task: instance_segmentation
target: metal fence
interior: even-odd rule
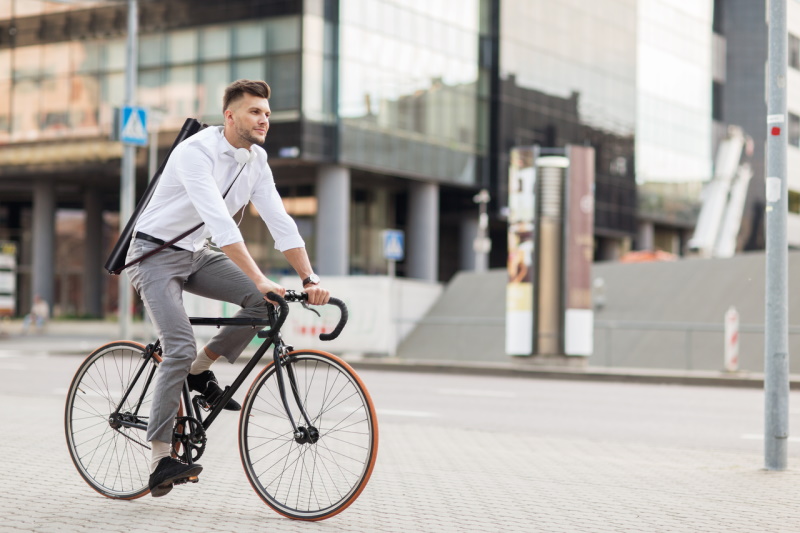
[[[665,322],[616,320],[594,320],[594,354],[591,363],[600,366],[638,366],[672,368],[691,370],[703,369],[712,370],[721,369],[724,361],[724,323]],[[763,324],[739,324],[740,360],[749,366],[748,370],[761,370],[761,361],[763,357],[763,341],[765,328]],[[789,326],[789,348],[800,347],[800,326]]]

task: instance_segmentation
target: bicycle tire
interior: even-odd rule
[[[149,493],[149,468],[151,457],[144,430],[126,427],[114,429],[110,421],[110,416],[142,363],[145,345],[130,341],[115,341],[100,347],[87,357],[78,369],[69,387],[65,409],[65,433],[70,456],[82,478],[97,492],[111,499],[133,500]],[[126,408],[130,409],[138,401],[152,365],[157,365],[161,360],[158,354],[154,354],[126,401]],[[138,414],[145,422],[149,414],[153,385],[151,381]]]
[[[266,504],[280,514],[292,519],[314,521],[332,517],[344,510],[357,499],[367,484],[374,468],[378,449],[378,426],[373,402],[361,379],[346,362],[327,352],[305,350],[292,352],[285,359],[293,366],[301,400],[314,426],[319,432],[319,441],[301,444],[296,441],[280,396],[274,362],[265,367],[254,381],[245,399],[240,416],[239,437],[240,454],[245,472],[253,488]],[[293,397],[284,371],[287,394],[293,418],[298,426],[306,425]]]

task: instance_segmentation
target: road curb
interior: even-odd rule
[[[692,385],[697,386],[715,386],[749,388],[763,388],[763,374],[744,372],[733,373],[704,371],[674,371],[654,369],[640,369],[572,368],[546,367],[507,363],[480,363],[449,361],[431,361],[405,360],[394,358],[365,358],[361,359],[346,359],[355,369],[386,371],[439,373],[509,377],[581,381]],[[790,386],[791,390],[800,390],[800,376],[790,376]]]
[[[412,360],[393,357],[374,357],[346,354],[342,357],[356,369],[383,371],[435,373],[581,381],[662,384],[751,388],[763,388],[763,374],[754,372],[691,371],[635,368],[580,367],[562,367],[528,363],[520,361],[506,362],[477,362],[446,360]],[[46,355],[86,356],[96,348],[111,340],[100,337],[73,339],[65,338],[57,340],[49,339],[45,341],[22,337],[5,339],[0,344],[0,353],[19,353]],[[790,375],[790,390],[800,390],[800,375]],[[247,349],[238,360],[245,361],[252,356],[254,350]],[[80,342],[86,345],[76,349],[75,342]]]

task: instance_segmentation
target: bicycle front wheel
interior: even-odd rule
[[[319,520],[334,516],[352,504],[364,489],[374,468],[378,446],[378,425],[373,402],[361,380],[349,365],[335,355],[318,351],[297,351],[286,355],[282,373],[291,415],[300,431],[295,435],[283,404],[274,362],[269,364],[257,377],[245,399],[240,418],[239,443],[241,457],[246,474],[253,488],[265,502],[277,512],[292,519]],[[295,377],[294,389],[311,422],[310,427],[299,409],[288,376],[289,365]]]
[[[148,493],[150,449],[146,441],[146,426],[149,416],[152,399],[154,372],[160,360],[157,354],[145,361],[143,357],[145,347],[137,342],[117,341],[103,346],[88,356],[76,373],[68,391],[65,410],[65,432],[70,455],[81,476],[94,490],[107,497],[115,499],[135,499]],[[131,388],[124,404],[117,410],[124,394]],[[129,424],[139,425],[138,429]]]

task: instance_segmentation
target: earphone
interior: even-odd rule
[[[256,158],[256,153],[254,150],[250,150],[243,148],[237,148],[234,153],[234,158],[238,164],[243,165],[250,162]]]

